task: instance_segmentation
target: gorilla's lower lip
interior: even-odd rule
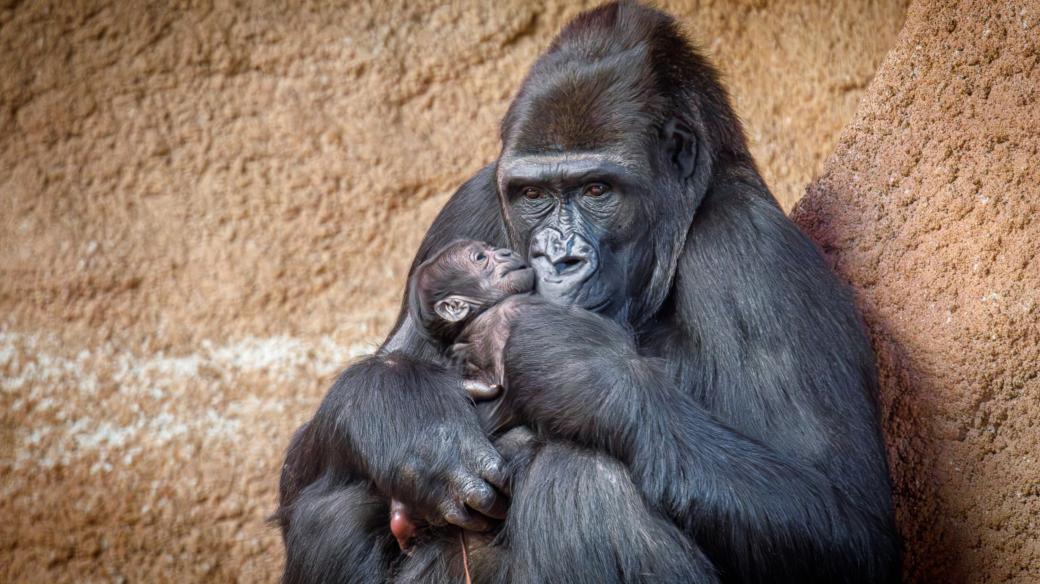
[[[593,274],[589,273],[582,273],[576,270],[572,270],[561,274],[544,275],[536,270],[540,279],[543,283],[556,285],[569,283],[573,286],[577,286],[589,278]]]

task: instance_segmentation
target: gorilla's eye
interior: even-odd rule
[[[598,197],[606,193],[608,189],[607,185],[600,183],[593,183],[586,186],[583,192],[583,196],[594,197]]]
[[[482,252],[478,252],[475,256],[476,261],[483,261],[486,259],[486,255]]]
[[[532,200],[536,200],[542,198],[543,192],[539,189],[532,187],[527,187],[522,191],[522,195],[527,199]]]

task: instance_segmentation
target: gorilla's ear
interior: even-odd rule
[[[434,306],[434,310],[437,315],[446,321],[451,322],[458,322],[465,318],[470,312],[471,307],[469,302],[464,297],[453,295],[437,301]]]
[[[694,132],[685,124],[677,119],[673,118],[664,125],[663,134],[664,143],[672,163],[675,167],[680,180],[688,179],[694,173],[697,159],[697,138]]]

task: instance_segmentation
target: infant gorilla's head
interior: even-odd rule
[[[413,319],[427,335],[436,340],[449,344],[455,340],[469,322],[485,310],[509,296],[533,291],[535,273],[512,250],[495,248],[485,243],[471,240],[461,240],[449,244],[419,266],[412,276],[409,309]]]

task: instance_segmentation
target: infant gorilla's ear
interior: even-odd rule
[[[446,321],[451,322],[459,322],[469,315],[471,308],[470,302],[461,296],[453,295],[437,301],[434,306],[434,310],[437,315]]]

